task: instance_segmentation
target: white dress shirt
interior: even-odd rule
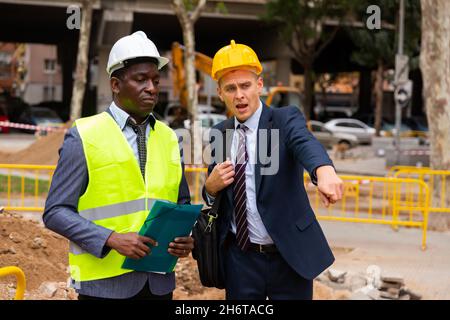
[[[136,159],[139,167],[139,159],[137,141],[137,135],[131,127],[127,125],[127,120],[130,116],[129,114],[120,108],[113,102],[112,102],[110,106],[110,110],[112,115],[116,121],[122,131],[134,154]],[[146,142],[147,144],[150,131],[150,123],[147,123],[146,130]],[[152,114],[149,116],[153,116]]]
[[[245,134],[246,136],[246,144],[248,156],[248,162],[245,169],[245,176],[247,203],[246,201],[248,227],[250,242],[258,244],[272,244],[273,242],[266,229],[262,221],[256,205],[255,169],[257,150],[257,132],[260,118],[263,106],[260,101],[260,105],[253,115],[243,123],[248,129]],[[233,136],[231,147],[231,161],[235,164],[238,145],[238,134],[235,129]],[[236,226],[234,213],[231,224],[231,229],[234,234],[236,234]],[[235,118],[235,128],[241,123]]]

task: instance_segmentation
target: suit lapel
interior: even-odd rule
[[[255,188],[256,196],[258,196],[262,180],[261,170],[262,168],[262,162],[260,157],[261,155],[265,157],[267,156],[267,152],[270,152],[271,146],[271,140],[270,129],[272,129],[272,110],[263,103],[261,116],[259,122],[257,136],[256,154],[255,175]],[[259,148],[260,146],[261,132],[264,139],[267,139],[267,150],[260,155],[260,151]],[[264,163],[267,163],[266,158]]]
[[[225,121],[222,131],[224,139],[223,144],[223,152],[222,154],[224,155],[223,160],[224,162],[227,158],[231,159],[231,145],[233,136],[234,128],[234,117],[231,117]],[[230,185],[224,190],[229,202],[232,204],[232,185]]]
[[[262,180],[261,172],[262,166],[261,160],[259,152],[260,135],[261,131],[266,133],[264,137],[267,137],[267,148],[266,152],[262,152],[262,156],[267,157],[267,152],[271,152],[271,140],[270,129],[272,129],[272,110],[263,103],[262,110],[258,126],[256,153],[255,176],[255,186],[256,196],[258,196]],[[222,131],[225,138],[223,149],[223,154],[225,155],[223,161],[225,161],[227,157],[231,159],[231,146],[234,130],[234,117],[233,117],[225,121]],[[225,189],[226,196],[232,205],[233,194],[232,191],[232,184]],[[264,159],[263,163],[267,163],[267,159]]]

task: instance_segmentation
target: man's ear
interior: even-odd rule
[[[120,79],[115,77],[111,77],[110,82],[111,89],[114,94],[118,94],[120,91],[120,87],[121,83]]]
[[[262,94],[263,84],[263,78],[259,76],[257,80],[257,82],[258,94],[260,95]]]
[[[221,94],[221,90],[219,84],[217,87],[217,95],[218,95],[220,100],[223,102],[224,101]]]

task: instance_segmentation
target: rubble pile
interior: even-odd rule
[[[318,281],[335,290],[342,290],[351,292],[348,299],[353,300],[419,300],[423,297],[416,292],[405,286],[404,278],[400,275],[386,273],[382,273],[379,266],[372,265],[367,268],[366,273],[354,273],[333,269],[328,269],[318,277]]]

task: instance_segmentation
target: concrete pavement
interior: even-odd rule
[[[404,277],[406,286],[422,295],[424,299],[450,299],[450,232],[443,232],[427,231],[427,247],[426,251],[421,251],[421,230],[416,228],[406,228],[402,227],[396,232],[388,226],[341,222],[319,221],[336,256],[336,260],[332,268],[357,273],[365,273],[369,266],[376,265],[380,267],[382,272],[398,274]]]
[[[32,134],[20,133],[10,133],[6,134],[0,134],[0,151],[5,152],[15,152],[20,151],[26,148],[34,142],[36,141],[36,136]]]

